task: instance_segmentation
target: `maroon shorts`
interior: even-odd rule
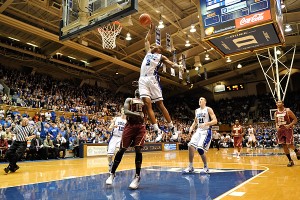
[[[243,137],[241,136],[236,137],[232,138],[234,139],[234,147],[242,147],[242,145]]]
[[[279,129],[276,135],[277,135],[277,138],[278,144],[293,144],[294,142],[293,132],[292,128],[288,129],[287,129],[284,127],[280,128]]]
[[[121,148],[127,148],[130,146],[143,146],[144,144],[145,139],[146,135],[146,130],[145,125],[141,123],[135,124],[131,124],[127,123],[125,126],[122,136],[121,144]]]

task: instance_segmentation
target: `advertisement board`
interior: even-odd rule
[[[200,0],[200,12],[204,29],[205,37],[208,37],[217,34],[223,33],[231,30],[243,28],[243,27],[250,26],[271,20],[270,7],[270,0]]]
[[[267,24],[258,27],[250,28],[252,29],[243,30],[237,33],[218,37],[219,38],[214,38],[210,40],[211,44],[218,48],[218,49],[222,54],[227,55],[243,52],[250,51],[256,49],[262,48],[266,46],[269,46],[280,43],[280,40],[273,24]]]
[[[177,150],[177,143],[164,143],[164,151],[168,151]]]
[[[162,144],[160,143],[145,143],[143,147],[142,152],[155,151],[162,151]],[[129,147],[126,152],[131,152],[131,153],[135,152],[135,151],[134,147]]]
[[[96,156],[107,155],[107,146],[87,146],[87,157],[92,156]]]

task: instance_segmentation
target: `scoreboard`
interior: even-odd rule
[[[260,1],[254,0],[200,0],[202,20],[205,30],[205,35],[208,36],[216,34],[223,33],[229,30],[232,30],[236,28],[240,28],[256,24],[264,21],[271,20],[270,9],[270,0],[264,0]],[[249,16],[248,18],[244,18],[245,16]]]
[[[220,52],[223,56],[232,55],[257,49],[267,46],[283,43],[284,42],[281,20],[282,22],[282,15],[280,7],[280,0],[200,0],[200,22],[203,28],[201,34],[203,40],[208,41],[208,43]],[[272,24],[263,28],[257,29],[257,27],[268,24]]]

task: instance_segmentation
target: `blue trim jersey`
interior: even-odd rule
[[[196,109],[195,114],[195,118],[196,116],[198,128],[200,127],[198,126],[202,124],[210,121],[210,117],[208,112],[208,108],[210,107],[206,107],[202,109],[200,108]],[[202,130],[207,130],[211,127],[210,126],[206,126],[203,128],[199,128]]]
[[[121,117],[117,117],[114,123],[115,127],[116,126],[118,127],[114,128],[113,132],[113,136],[117,136],[121,137],[123,133],[124,128],[127,121],[126,119],[122,119]]]
[[[144,59],[141,66],[140,76],[152,76],[150,75],[157,76],[158,74],[158,70],[162,64],[162,54],[148,52],[144,58]]]

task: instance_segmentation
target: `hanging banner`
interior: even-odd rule
[[[174,50],[173,53],[173,62],[176,63],[177,63],[176,50]]]
[[[197,72],[199,77],[201,77],[201,72],[200,71],[201,67],[198,67],[198,68]]]
[[[174,68],[170,68],[171,70],[171,75],[174,76],[175,76],[175,69]]]
[[[166,73],[166,66],[163,62],[163,73]]]
[[[166,50],[170,52],[172,51],[171,44],[171,37],[169,33],[166,33]]]
[[[182,74],[183,74],[182,70],[179,70],[179,79],[182,80],[183,78]]]
[[[157,45],[161,45],[161,33],[159,28],[155,27],[155,44]]]
[[[187,76],[186,77],[186,81],[189,85],[190,83],[190,74],[188,69],[186,72]]]
[[[205,67],[204,69],[204,77],[206,81],[207,79],[207,72]]]
[[[184,54],[182,54],[182,61],[183,69],[187,70],[186,69],[186,58]]]

